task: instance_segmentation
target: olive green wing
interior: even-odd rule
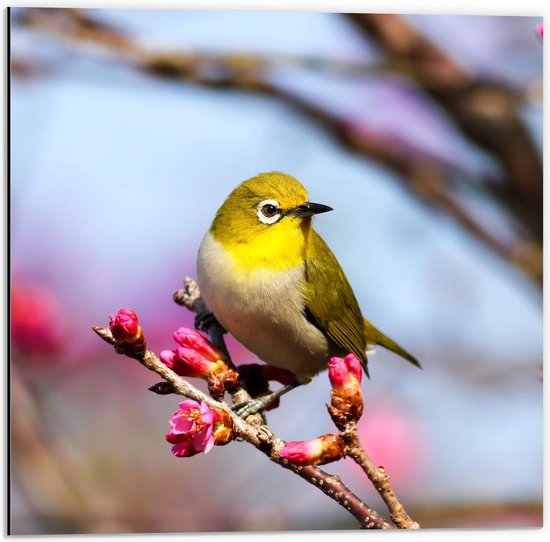
[[[361,362],[367,374],[367,358],[365,352],[367,345],[365,335],[364,321],[358,304],[351,287],[344,274],[336,258],[326,243],[316,232],[312,229],[308,242],[305,260],[305,279],[304,290],[306,302],[305,312],[307,318],[327,336],[345,353],[354,353]]]

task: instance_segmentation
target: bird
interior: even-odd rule
[[[243,417],[259,412],[277,398],[298,386],[308,383],[319,373],[327,368],[331,357],[355,353],[368,377],[367,347],[372,343],[386,348],[420,368],[418,360],[364,318],[352,289],[339,262],[324,240],[312,227],[312,217],[333,210],[327,205],[310,202],[306,188],[293,176],[275,171],[259,174],[239,184],[220,206],[210,227],[202,239],[197,256],[197,281],[203,300],[212,316],[237,340],[266,364],[289,371],[295,376],[291,383],[268,395],[234,406],[234,410]]]

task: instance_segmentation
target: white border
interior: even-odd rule
[[[447,0],[443,2],[435,0],[386,0],[382,1],[352,0],[281,0],[275,1],[245,0],[165,0],[156,3],[148,0],[83,1],[77,0],[70,2],[40,1],[15,1],[2,6],[23,7],[27,6],[42,7],[70,7],[127,8],[221,10],[257,10],[290,11],[367,12],[445,14],[499,15],[527,15],[534,16],[541,15],[548,11],[548,2],[541,0],[524,0],[520,1],[504,0],[486,0],[482,2],[463,0]]]

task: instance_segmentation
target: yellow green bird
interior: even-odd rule
[[[197,278],[203,300],[220,324],[248,349],[269,365],[288,370],[295,375],[295,381],[271,395],[252,402],[238,412],[245,415],[260,411],[271,401],[295,387],[308,382],[319,372],[326,369],[331,356],[344,356],[351,352],[358,356],[368,376],[366,350],[368,344],[377,344],[389,349],[420,368],[418,361],[364,318],[349,282],[332,251],[312,227],[312,216],[332,210],[326,205],[309,202],[306,189],[292,176],[277,172],[263,173],[245,181],[235,188],[218,210],[210,229],[203,238],[197,257]]]

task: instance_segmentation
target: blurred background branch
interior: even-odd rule
[[[394,171],[412,195],[440,212],[448,214],[467,231],[511,265],[521,270],[541,288],[543,274],[542,243],[542,163],[534,144],[521,119],[518,109],[525,99],[526,93],[501,82],[484,80],[471,76],[397,15],[363,14],[345,15],[366,38],[375,41],[388,57],[381,62],[349,65],[320,58],[281,57],[240,54],[216,54],[200,52],[158,51],[145,46],[122,30],[85,11],[73,9],[49,9],[31,8],[21,12],[17,22],[77,47],[80,54],[94,55],[130,65],[151,75],[218,89],[234,89],[271,96],[291,106],[323,127],[345,147]],[[284,88],[269,76],[267,69],[280,64],[291,65],[296,69],[319,69],[347,75],[399,74],[407,77],[446,110],[466,138],[490,153],[503,171],[497,178],[471,178],[470,174],[402,141],[333,113],[310,98]],[[480,192],[504,207],[514,225],[504,236],[499,229],[485,223],[472,207],[470,200]],[[15,59],[14,73],[31,73],[33,68],[24,69],[22,59]],[[468,196],[459,186],[465,182],[476,187],[473,196]]]

